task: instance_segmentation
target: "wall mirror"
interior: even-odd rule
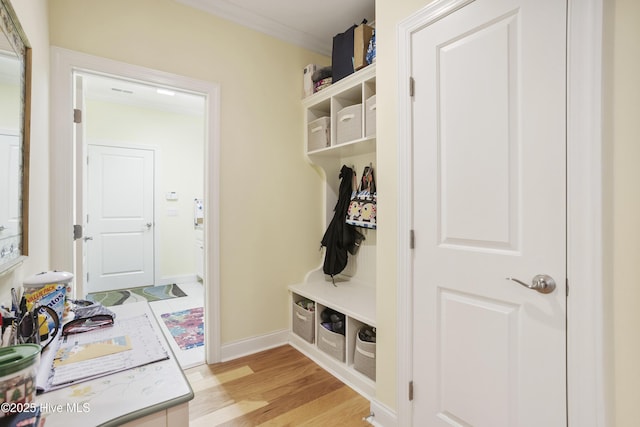
[[[31,51],[30,46],[9,0],[0,0],[0,274],[7,271],[21,262],[28,253],[28,217],[30,105]]]

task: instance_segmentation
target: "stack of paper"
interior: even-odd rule
[[[48,391],[120,371],[133,368],[169,358],[167,352],[161,343],[146,314],[140,316],[116,320],[113,327],[95,330],[90,332],[70,335],[61,338],[57,346],[48,351],[42,360],[43,368],[37,382],[39,391]]]

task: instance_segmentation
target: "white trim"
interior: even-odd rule
[[[155,286],[160,286],[172,284],[176,284],[178,285],[188,283],[198,283],[198,276],[194,274],[192,275],[184,275],[166,276],[158,278],[156,280]]]
[[[398,420],[396,413],[386,406],[380,402],[375,399],[373,399],[370,404],[371,416],[366,419],[371,424],[375,426],[382,427],[386,427],[399,425]]]
[[[288,330],[282,330],[271,333],[237,341],[225,344],[222,347],[222,356],[221,361],[228,361],[284,345],[288,343],[290,331]]]
[[[206,234],[205,239],[205,286],[206,358],[208,363],[220,362],[220,317],[219,296],[220,292],[219,243],[219,197],[220,103],[220,88],[218,84],[106,59],[56,47],[51,47],[51,152],[50,156],[51,172],[50,181],[51,201],[51,264],[58,269],[73,271],[73,244],[71,240],[73,221],[73,126],[72,122],[73,94],[72,74],[74,70],[106,74],[126,79],[151,83],[204,95],[206,99],[205,181],[204,185]]]
[[[413,21],[418,18],[414,15],[411,21],[403,21],[398,28],[398,123],[398,217],[397,270],[397,383],[396,408],[398,425],[410,426],[413,415],[413,408],[408,395],[408,386],[413,377],[413,347],[412,343],[413,329],[413,312],[412,305],[413,295],[411,283],[412,274],[411,269],[410,230],[412,229],[411,204],[410,196],[413,192],[411,176],[411,150],[410,146],[411,124],[410,85],[409,79],[411,66],[410,52],[411,40],[411,30],[417,25]]]
[[[249,9],[241,7],[230,2],[219,1],[209,2],[204,2],[200,0],[177,0],[178,2],[223,18],[241,25],[274,37],[281,40],[303,47],[326,56],[331,56],[331,51],[332,47],[331,40],[320,39],[307,33],[297,30],[254,12]]]
[[[567,44],[567,229],[568,236],[567,271],[569,282],[569,296],[567,302],[567,347],[568,425],[574,427],[604,427],[607,423],[607,412],[605,396],[604,350],[603,271],[603,224],[602,109],[602,50],[603,28],[603,0],[569,0],[568,15]]]
[[[568,0],[567,63],[567,204],[568,237],[567,272],[569,278],[570,296],[567,300],[567,385],[568,427],[605,427],[608,418],[605,396],[603,311],[602,206],[602,40],[603,0]],[[398,44],[398,163],[399,176],[398,189],[398,319],[397,330],[398,344],[397,401],[398,425],[411,425],[412,405],[405,392],[412,377],[412,352],[411,253],[409,249],[409,232],[412,222],[410,215],[411,195],[411,105],[408,82],[411,68],[410,55],[411,35],[429,23],[435,13],[454,10],[466,0],[437,0],[400,23],[397,28]]]

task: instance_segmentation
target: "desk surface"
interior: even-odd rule
[[[77,425],[90,426],[115,426],[191,400],[194,396],[190,386],[168,344],[147,303],[140,302],[110,307],[116,314],[116,321],[123,318],[147,314],[162,344],[171,357],[167,360],[120,372],[39,395],[36,400],[46,418],[46,427]]]

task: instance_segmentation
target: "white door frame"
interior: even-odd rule
[[[50,178],[51,198],[51,232],[50,241],[51,265],[60,270],[74,271],[74,245],[72,238],[74,206],[73,129],[72,111],[73,107],[73,71],[83,71],[113,75],[117,77],[171,87],[204,95],[206,108],[204,192],[205,198],[205,240],[204,245],[205,267],[205,330],[206,362],[213,363],[220,361],[220,308],[219,304],[220,284],[219,219],[220,172],[220,88],[218,84],[85,54],[57,47],[51,47],[51,143],[50,160],[52,173]]]
[[[603,0],[568,0],[567,47],[567,270],[569,294],[567,301],[567,391],[568,427],[604,427],[608,419],[605,397],[604,348],[602,208],[603,175],[602,166],[602,62]],[[434,18],[457,9],[474,0],[436,0],[399,24],[397,28],[398,46],[398,204],[397,349],[398,355],[397,388],[397,425],[411,425],[412,405],[408,398],[409,383],[412,379],[413,352],[412,271],[410,243],[411,207],[411,102],[409,94],[409,80],[411,65],[411,35],[430,23]]]

